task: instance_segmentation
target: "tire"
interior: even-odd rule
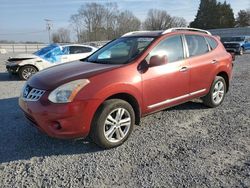
[[[21,67],[18,72],[20,79],[25,80],[27,80],[38,71],[36,68],[36,67],[30,65],[26,65],[26,66]]]
[[[220,105],[223,101],[225,97],[226,91],[227,86],[225,81],[223,77],[219,76],[216,76],[214,80],[212,85],[208,94],[202,98],[204,104],[209,107],[214,108]]]
[[[131,105],[125,101],[124,100],[116,99],[111,99],[106,101],[105,101],[99,108],[96,113],[91,126],[90,136],[95,143],[101,147],[107,149],[111,148],[116,147],[122,144],[127,140],[133,129],[135,122],[135,114],[133,109]],[[122,119],[125,122],[121,123]],[[120,131],[122,131],[122,135]],[[121,115],[122,113],[122,116],[118,116]]]

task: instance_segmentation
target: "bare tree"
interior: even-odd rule
[[[105,15],[105,9],[104,5],[95,3],[88,3],[85,5],[81,6],[81,7],[78,12],[79,12],[80,19],[82,19],[85,25],[88,36],[88,40],[96,40],[100,39],[100,32],[103,31],[103,26]]]
[[[68,29],[62,28],[60,28],[57,30],[58,31],[52,34],[52,39],[54,43],[66,43],[70,42],[70,31]]]
[[[171,27],[186,27],[188,24],[186,20],[184,18],[180,17],[172,17]]]
[[[185,19],[180,17],[171,17],[165,10],[151,9],[148,12],[147,18],[143,24],[144,29],[151,30],[162,30],[167,29],[173,27],[182,27],[187,26],[187,23]]]
[[[119,14],[119,12],[118,8],[117,3],[106,3],[105,6],[106,11],[105,12],[105,20],[106,28],[105,26],[106,30],[106,39],[109,40],[114,38],[116,27],[117,29],[117,18]]]
[[[84,5],[82,5],[78,11],[78,13],[71,16],[70,21],[75,32],[76,32],[78,41],[87,41],[106,40],[110,40],[121,35],[126,32],[134,30],[139,30],[141,24],[139,19],[134,16],[132,12],[126,11],[120,12],[116,3],[108,3],[104,4],[92,3],[87,3]]]
[[[82,19],[81,19],[79,14],[75,14],[70,17],[70,22],[73,30],[76,34],[78,44],[79,43],[84,41],[82,37],[83,30],[83,26]]]
[[[140,30],[141,23],[139,19],[135,17],[133,13],[129,11],[126,10],[126,11],[120,13],[117,18],[117,23],[116,36],[119,36],[127,32],[133,31],[136,30]]]
[[[161,30],[169,28],[172,20],[171,16],[165,11],[163,10],[153,9],[149,9],[147,17],[143,25],[144,29],[151,30]]]

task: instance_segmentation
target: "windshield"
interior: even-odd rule
[[[59,47],[60,46],[56,44],[52,44],[48,46],[47,46],[43,48],[42,48],[34,53],[34,54],[38,56],[42,56],[46,54],[55,48]]]
[[[145,50],[154,39],[153,37],[129,37],[127,38],[120,38],[111,42],[92,55],[87,59],[87,61],[95,63],[106,64],[125,64],[129,62],[133,59],[135,58]]]
[[[241,42],[245,40],[245,37],[224,37],[220,40],[222,40],[222,42]]]

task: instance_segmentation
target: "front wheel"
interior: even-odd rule
[[[27,80],[38,71],[37,70],[34,66],[29,65],[25,65],[27,66],[24,66],[20,68],[18,74],[19,72],[19,75],[20,79],[25,80]]]
[[[105,101],[97,111],[93,120],[90,135],[94,142],[103,148],[107,148],[105,149],[116,147],[120,145],[125,142],[131,133],[133,129],[135,122],[135,116],[134,111],[131,105],[125,101],[124,100],[116,99],[111,99],[106,101]]]
[[[203,102],[206,106],[214,108],[215,107],[219,106],[223,101],[225,97],[226,91],[226,83],[223,77],[219,76],[216,76],[214,81],[213,82],[213,83],[208,94],[202,98]]]

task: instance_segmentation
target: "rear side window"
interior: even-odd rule
[[[201,55],[207,53],[209,50],[208,45],[204,37],[203,36],[195,35],[186,35],[185,38],[186,36],[187,46],[188,44],[189,56],[191,57]]]
[[[69,49],[70,54],[87,53],[92,51],[92,49],[88,47],[76,46],[70,46]]]
[[[146,59],[148,61],[152,56],[159,55],[166,55],[169,63],[177,61],[184,59],[184,53],[183,49],[182,40],[180,35],[178,35],[176,36],[170,37],[162,41],[151,51],[149,55]]]
[[[206,37],[206,39],[210,46],[212,50],[214,49],[218,46],[218,42],[217,44],[216,40],[214,40],[214,39],[210,37]]]

